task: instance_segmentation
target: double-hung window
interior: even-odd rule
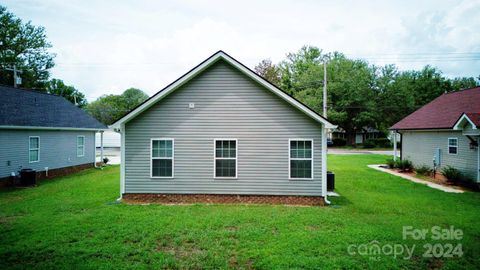
[[[290,139],[289,142],[289,179],[313,179],[313,155],[312,150],[313,140],[307,139]]]
[[[77,136],[77,145],[76,149],[77,153],[77,157],[83,157],[85,154],[85,136]]]
[[[29,163],[38,162],[39,162],[40,158],[40,137],[36,136],[33,136],[29,137]]]
[[[214,139],[215,146],[214,163],[214,168],[215,178],[237,178],[237,139]]]
[[[161,139],[151,139],[151,178],[174,178],[174,139],[159,138]]]
[[[458,138],[448,138],[448,153],[451,154],[457,154],[458,150]]]

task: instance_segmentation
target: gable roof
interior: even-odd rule
[[[465,113],[471,114],[473,118],[478,119],[474,116],[480,113],[480,87],[476,87],[459,91],[447,93],[440,96],[395,124],[389,129],[398,130],[433,129],[452,129],[459,118]]]
[[[107,127],[64,98],[56,95],[44,93],[38,91],[11,87],[7,86],[0,86],[0,128],[14,128],[23,129],[27,128],[50,129],[70,129],[95,130],[106,129]]]
[[[237,69],[284,100],[318,122],[325,125],[326,128],[335,128],[336,126],[332,124],[325,118],[314,111],[307,106],[283,91],[241,63],[229,55],[222,51],[218,51],[182,76],[161,90],[141,104],[120,118],[113,124],[109,127],[114,128],[119,128],[122,124],[127,122],[149,108],[172,92],[174,91],[198,75],[203,71],[220,60],[223,60]]]
[[[470,125],[472,129],[476,129],[480,128],[480,113],[463,113],[459,119],[456,122],[453,128],[455,130],[462,130],[464,125],[467,124],[469,124]]]
[[[478,128],[480,128],[480,112],[478,113],[465,113],[465,114],[468,118],[473,124],[474,125]],[[479,101],[480,103],[480,100]]]

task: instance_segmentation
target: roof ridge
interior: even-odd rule
[[[0,87],[8,88],[12,90],[16,90],[32,92],[40,94],[42,94],[46,95],[59,97],[64,98],[64,97],[57,94],[52,93],[42,92],[41,89],[35,89],[19,87],[15,87],[8,85],[0,84]]]
[[[445,95],[450,94],[461,92],[471,90],[475,90],[473,89],[479,88],[480,90],[480,85],[478,86],[468,88],[460,89],[458,90],[445,93],[444,93]]]

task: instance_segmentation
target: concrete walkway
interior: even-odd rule
[[[462,190],[434,183],[427,181],[411,176],[397,172],[381,167],[382,166],[387,166],[383,164],[379,164],[381,165],[368,165],[368,167],[400,177],[411,181],[417,183],[426,185],[432,188],[451,193],[464,193],[464,191]]]

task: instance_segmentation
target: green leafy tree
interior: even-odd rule
[[[281,78],[280,73],[280,69],[275,65],[274,65],[270,59],[264,59],[254,68],[255,72],[267,80],[271,83],[279,87]]]
[[[86,97],[85,99],[85,95],[73,87],[74,86],[65,85],[63,81],[58,79],[53,79],[49,81],[48,81],[46,85],[46,92],[51,94],[55,94],[63,97],[68,100],[74,104],[78,105],[80,108],[84,108],[87,104],[88,103]]]
[[[120,95],[105,95],[99,98],[95,101],[88,104],[86,108],[87,112],[104,124],[109,125],[147,99],[148,99],[148,95],[142,91],[138,89],[133,88],[129,88]]]
[[[47,40],[44,27],[32,25],[30,21],[25,23],[12,13],[7,11],[6,7],[0,5],[0,83],[7,85],[13,85],[13,72],[5,70],[14,66],[21,71],[22,87],[44,90],[45,92],[47,82],[49,77],[49,71],[54,65],[53,57],[56,56],[47,50],[52,46]]]

